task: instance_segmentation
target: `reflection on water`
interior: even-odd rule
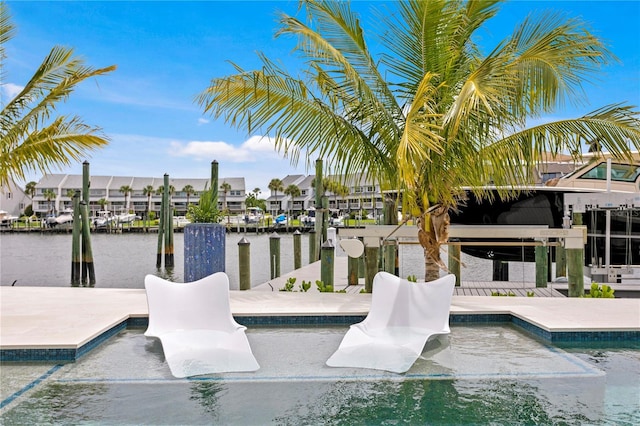
[[[144,288],[144,275],[149,274],[158,275],[174,281],[182,281],[184,264],[183,233],[175,233],[174,240],[175,266],[172,270],[156,269],[157,234],[107,234],[92,234],[92,247],[96,277],[96,288]],[[0,285],[11,285],[15,279],[18,286],[69,286],[71,279],[71,234],[43,234],[34,232],[25,234],[11,233],[0,233]],[[269,257],[269,234],[247,234],[246,238],[250,241],[252,286],[263,284],[270,279]],[[424,273],[424,261],[421,249],[416,245],[401,245],[399,252],[400,275],[404,277],[411,275],[421,277]],[[463,255],[462,280],[490,281],[492,273],[491,262]],[[238,288],[238,243],[244,234],[226,234],[226,270],[233,290]],[[281,274],[293,271],[294,260],[293,251],[293,238],[291,234],[282,234],[280,239],[281,253]],[[512,263],[510,267],[510,279],[516,282],[535,275],[535,265]],[[302,264],[308,264],[308,235],[302,235]],[[446,263],[446,252],[442,257]]]

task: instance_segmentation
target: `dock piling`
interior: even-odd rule
[[[323,244],[321,248],[321,280],[324,285],[324,288],[328,291],[333,291],[334,285],[334,260],[335,252],[334,247],[331,240],[326,240]]]
[[[250,242],[244,237],[238,242],[239,260],[239,290],[251,290],[250,265]]]
[[[280,276],[280,236],[275,232],[269,237],[270,255],[270,264],[271,280]]]
[[[293,234],[293,239],[294,261],[294,269],[298,269],[301,268],[302,264],[301,241],[301,232],[297,229]]]

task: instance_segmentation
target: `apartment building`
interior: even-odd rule
[[[351,176],[344,178],[339,175],[332,175],[327,178],[334,182],[342,183],[346,188],[347,195],[338,194],[325,189],[330,209],[345,214],[366,211],[367,215],[375,218],[382,214],[383,208],[383,196],[379,185],[375,184],[361,176]],[[295,217],[311,208],[315,208],[315,189],[313,183],[315,179],[315,175],[288,175],[282,181],[282,189],[277,191],[271,191],[271,195],[266,199],[268,211],[273,214],[285,212],[290,212]],[[287,187],[292,184],[297,186],[300,190],[300,196],[294,197],[284,193]]]
[[[148,212],[160,212],[164,178],[121,176],[90,176],[90,203],[89,208],[92,215],[101,210],[108,210],[115,213],[133,212],[142,217]],[[335,194],[329,190],[325,191],[331,210],[345,214],[364,211],[372,217],[376,217],[382,213],[383,203],[380,187],[361,177],[352,176],[346,179],[336,175],[327,177],[334,182],[342,182],[347,188],[348,195]],[[290,213],[294,216],[298,216],[311,208],[315,208],[314,175],[288,175],[282,179],[282,189],[272,192],[266,200],[268,214]],[[59,212],[72,207],[72,198],[75,191],[82,189],[82,175],[51,174],[45,176],[37,183],[33,204],[34,212],[41,215]],[[169,182],[171,203],[174,209],[174,215],[185,215],[189,204],[198,202],[201,193],[210,188],[210,180],[195,178],[170,178]],[[226,209],[232,214],[241,214],[245,212],[246,189],[244,177],[226,177],[219,179],[218,204],[220,210]],[[285,193],[286,188],[294,184],[300,191],[299,196]],[[221,188],[226,182],[229,186],[227,192]]]
[[[132,212],[143,217],[147,212],[159,212],[162,199],[162,189],[164,185],[164,178],[113,176],[90,176],[90,210],[92,214],[100,210],[108,210],[118,214],[122,212]],[[34,212],[42,215],[60,211],[72,207],[72,199],[74,191],[82,189],[82,175],[51,174],[45,176],[37,183],[33,203]],[[210,179],[169,178],[170,199],[176,215],[185,215],[189,204],[198,202],[201,193],[210,188]],[[245,209],[245,181],[243,177],[219,178],[219,184],[227,183],[231,188],[227,191],[219,190],[219,207],[221,211],[225,206],[232,213],[242,213]],[[129,188],[128,192],[123,190]]]

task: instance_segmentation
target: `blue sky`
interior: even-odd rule
[[[179,2],[7,1],[17,33],[6,47],[5,78],[0,94],[5,99],[25,84],[54,45],[73,47],[91,66],[102,67],[116,64],[118,68],[114,73],[81,84],[68,101],[59,108],[59,112],[79,114],[87,123],[100,126],[111,139],[109,146],[96,152],[89,158],[92,175],[126,175],[160,177],[166,172],[172,177],[209,178],[211,160],[216,159],[220,164],[220,177],[245,177],[247,191],[259,186],[265,194],[269,179],[295,173],[314,173],[301,164],[294,168],[274,150],[268,139],[259,134],[249,135],[204,115],[193,99],[204,90],[212,78],[233,74],[231,61],[249,70],[260,66],[255,52],[262,51],[270,58],[279,60],[295,74],[297,63],[291,52],[295,41],[289,38],[273,39],[277,26],[277,10],[296,15],[298,1],[213,1]],[[578,116],[607,104],[624,102],[640,107],[640,0],[626,1],[513,1],[504,5],[502,10],[480,34],[486,46],[492,46],[507,35],[530,12],[550,9],[565,11],[571,16],[579,16],[589,23],[594,33],[606,40],[620,62],[606,68],[596,81],[585,86],[589,102],[577,107],[567,107],[548,119]],[[356,1],[353,6],[362,13],[365,26],[371,28],[368,22],[370,8],[382,6],[382,1]],[[81,165],[77,164],[58,173],[81,173]],[[39,180],[41,176],[35,173],[30,180]]]

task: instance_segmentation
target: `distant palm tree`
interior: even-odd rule
[[[160,185],[156,191],[156,194],[161,195],[164,193],[164,185],[161,185],[161,187]],[[170,199],[171,197],[175,192],[175,188],[173,185],[169,185],[169,195]]]
[[[152,185],[148,185],[143,188],[143,195],[147,196],[147,199],[148,197],[146,212],[147,210],[147,219],[149,219],[150,205],[151,198],[152,196],[155,192],[155,190]]]
[[[30,212],[29,216],[33,215],[33,198],[35,197],[37,184],[35,181],[31,181],[26,184],[25,188],[25,192],[30,198],[31,199],[30,210],[28,205],[25,209],[25,214],[30,211]]]
[[[8,185],[11,179],[23,180],[27,171],[39,170],[46,175],[52,168],[67,166],[73,162],[85,159],[90,151],[108,144],[108,140],[99,127],[92,127],[82,122],[79,116],[55,115],[57,104],[65,101],[78,84],[86,79],[108,73],[116,69],[115,66],[97,69],[87,66],[79,57],[75,57],[72,49],[54,46],[35,73],[18,94],[12,99],[3,100],[0,115],[0,179],[0,187]],[[14,27],[11,23],[7,3],[3,1],[0,4],[0,62],[4,63],[6,57],[4,45],[12,38]],[[2,78],[4,84],[4,72]]]
[[[293,209],[294,198],[300,196],[301,192],[300,188],[296,185],[294,184],[290,184],[284,189],[284,193],[285,195],[289,195],[291,197],[291,201],[289,211],[287,217],[287,229],[289,224],[291,213],[292,207]]]
[[[257,187],[255,188],[254,188],[252,192],[255,194],[255,195],[256,200],[261,192],[261,189]]]
[[[337,198],[340,197],[344,199],[349,193],[350,191],[348,186],[338,181],[331,180],[329,183],[328,190],[334,194],[334,204],[336,209],[338,209],[338,202]]]
[[[26,184],[25,189],[26,194],[32,199],[35,196],[37,183],[35,181],[31,181]]]
[[[182,193],[183,191],[186,195],[187,199],[187,209],[190,203],[190,196],[194,194],[195,194],[195,190],[193,186],[191,185],[185,185],[182,189]]]
[[[66,195],[71,201],[71,209],[73,206],[73,199],[76,193],[76,190],[72,189],[68,189],[66,193]]]
[[[274,193],[276,205],[277,207],[275,214],[277,214],[279,210],[278,207],[279,207],[278,203],[277,198],[278,191],[282,191],[284,189],[283,186],[282,180],[277,178],[273,178],[270,182],[268,186],[269,189]]]
[[[47,200],[48,204],[48,212],[52,214],[53,210],[51,203],[52,199],[56,198],[56,193],[49,189],[48,189],[44,191],[43,195],[46,200]]]
[[[133,189],[128,185],[124,185],[120,187],[119,192],[124,194],[125,198],[125,202],[124,205],[125,209],[125,213],[129,213],[129,202],[128,204],[129,199],[129,195],[132,193]]]
[[[104,198],[100,198],[102,199],[97,200],[97,204],[101,207],[99,208],[104,211],[106,206],[108,203],[108,201]]]
[[[220,188],[223,192],[223,210],[227,210],[227,195],[231,189],[231,185],[225,181],[220,186]]]
[[[229,223],[229,211],[227,207],[227,195],[228,193],[231,189],[231,185],[225,181],[220,186],[220,188],[223,192],[223,211],[226,212],[227,218],[227,223]]]

